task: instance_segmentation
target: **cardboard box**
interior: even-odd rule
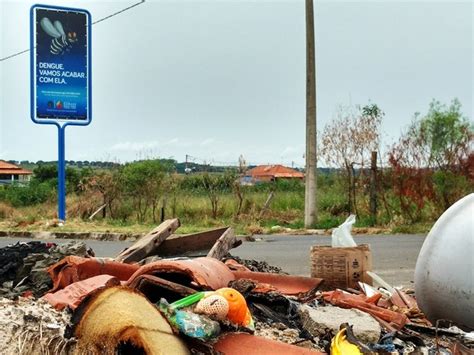
[[[311,249],[311,276],[324,279],[321,289],[331,290],[338,288],[344,289],[347,288],[357,288],[357,282],[361,281],[371,285],[372,281],[365,271],[372,271],[372,260],[370,247],[367,243],[356,247],[341,247],[321,246],[313,246]]]

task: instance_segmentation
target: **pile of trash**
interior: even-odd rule
[[[21,295],[25,296],[31,294],[36,297],[41,296],[51,289],[52,283],[47,271],[47,267],[57,262],[66,256],[71,255],[86,257],[93,257],[94,253],[82,242],[73,242],[62,245],[57,245],[54,243],[44,243],[37,241],[25,243],[17,243],[0,249],[0,297],[14,298]]]
[[[414,352],[422,354],[468,354],[474,351],[473,334],[449,324],[431,324],[420,310],[412,290],[394,288],[370,271],[370,253],[364,246],[359,250],[347,236],[340,236],[350,223],[335,232],[334,238],[340,253],[321,259],[321,249],[314,249],[314,277],[292,276],[266,263],[244,260],[232,256],[228,251],[242,244],[230,227],[180,236],[173,234],[181,224],[177,218],[164,222],[114,258],[98,258],[82,244],[66,244],[62,246],[40,242],[20,243],[0,249],[0,281],[3,287],[0,291],[0,353],[5,354],[231,354],[356,354],[367,353],[406,354]],[[340,277],[338,263],[345,255],[351,259],[350,278]]]

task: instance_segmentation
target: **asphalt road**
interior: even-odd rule
[[[331,239],[327,236],[287,236],[271,235],[269,236],[259,236],[255,242],[245,242],[239,247],[231,251],[232,254],[243,258],[261,260],[280,267],[291,274],[308,276],[310,272],[310,247],[314,245],[330,245]],[[425,237],[424,235],[377,235],[373,236],[358,236],[354,238],[357,244],[370,244],[373,262],[373,270],[388,282],[395,286],[403,285],[408,286],[413,285],[413,277],[416,260]],[[113,257],[132,243],[129,242],[112,242],[88,240],[87,243],[99,257]],[[20,241],[28,241],[24,238],[9,238],[1,237],[0,242],[0,247]],[[64,243],[70,240],[57,240],[50,240],[56,243]]]

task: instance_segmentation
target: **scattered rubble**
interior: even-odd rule
[[[264,322],[256,322],[255,327],[255,335],[261,336],[270,339],[281,341],[290,344],[294,344],[304,340],[299,337],[300,330],[292,328],[288,328],[285,324],[281,323],[274,323],[270,325]]]
[[[269,339],[293,345],[304,348],[311,349],[316,351],[325,352],[318,344],[318,339],[308,340],[310,339],[302,338],[300,336],[300,330],[295,328],[288,328],[285,324],[281,323],[274,323],[270,325],[264,322],[255,322],[255,335]]]
[[[52,282],[46,270],[48,266],[55,263],[69,255],[75,255],[89,257],[94,256],[93,252],[82,242],[70,242],[63,245],[57,245],[53,243],[33,242],[20,242],[0,249],[0,297],[14,298],[27,293],[39,297],[52,288]]]
[[[279,267],[271,265],[264,261],[251,260],[245,259],[240,258],[236,256],[232,256],[231,254],[227,254],[222,260],[227,263],[228,260],[234,260],[239,264],[244,266],[251,271],[260,272],[272,273],[283,274],[287,274]]]
[[[5,355],[38,354],[72,354],[75,348],[76,339],[68,339],[64,337],[65,330],[71,321],[70,313],[57,311],[45,301],[41,299],[37,300],[21,297],[16,301],[3,298],[0,299],[0,353]]]
[[[62,246],[39,242],[18,244],[0,249],[0,294],[11,299],[0,298],[0,354],[70,354],[77,353],[100,354],[132,353],[161,354],[307,354],[392,353],[455,354],[472,353],[474,349],[474,335],[449,324],[432,324],[419,308],[412,292],[392,287],[371,271],[371,256],[369,246],[316,247],[312,249],[313,268],[311,277],[292,276],[265,262],[240,259],[229,254],[229,250],[241,244],[230,227],[182,236],[174,234],[180,223],[176,218],[163,223],[113,259],[99,259],[81,243]],[[353,244],[349,232],[337,242]],[[380,287],[372,287],[372,279],[376,280]]]

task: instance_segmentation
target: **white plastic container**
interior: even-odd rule
[[[416,263],[415,276],[415,289],[418,305],[430,321],[434,322],[438,319],[448,319],[466,327],[474,328],[474,194],[470,194],[455,203],[446,211],[442,215],[433,226],[422,247]]]

